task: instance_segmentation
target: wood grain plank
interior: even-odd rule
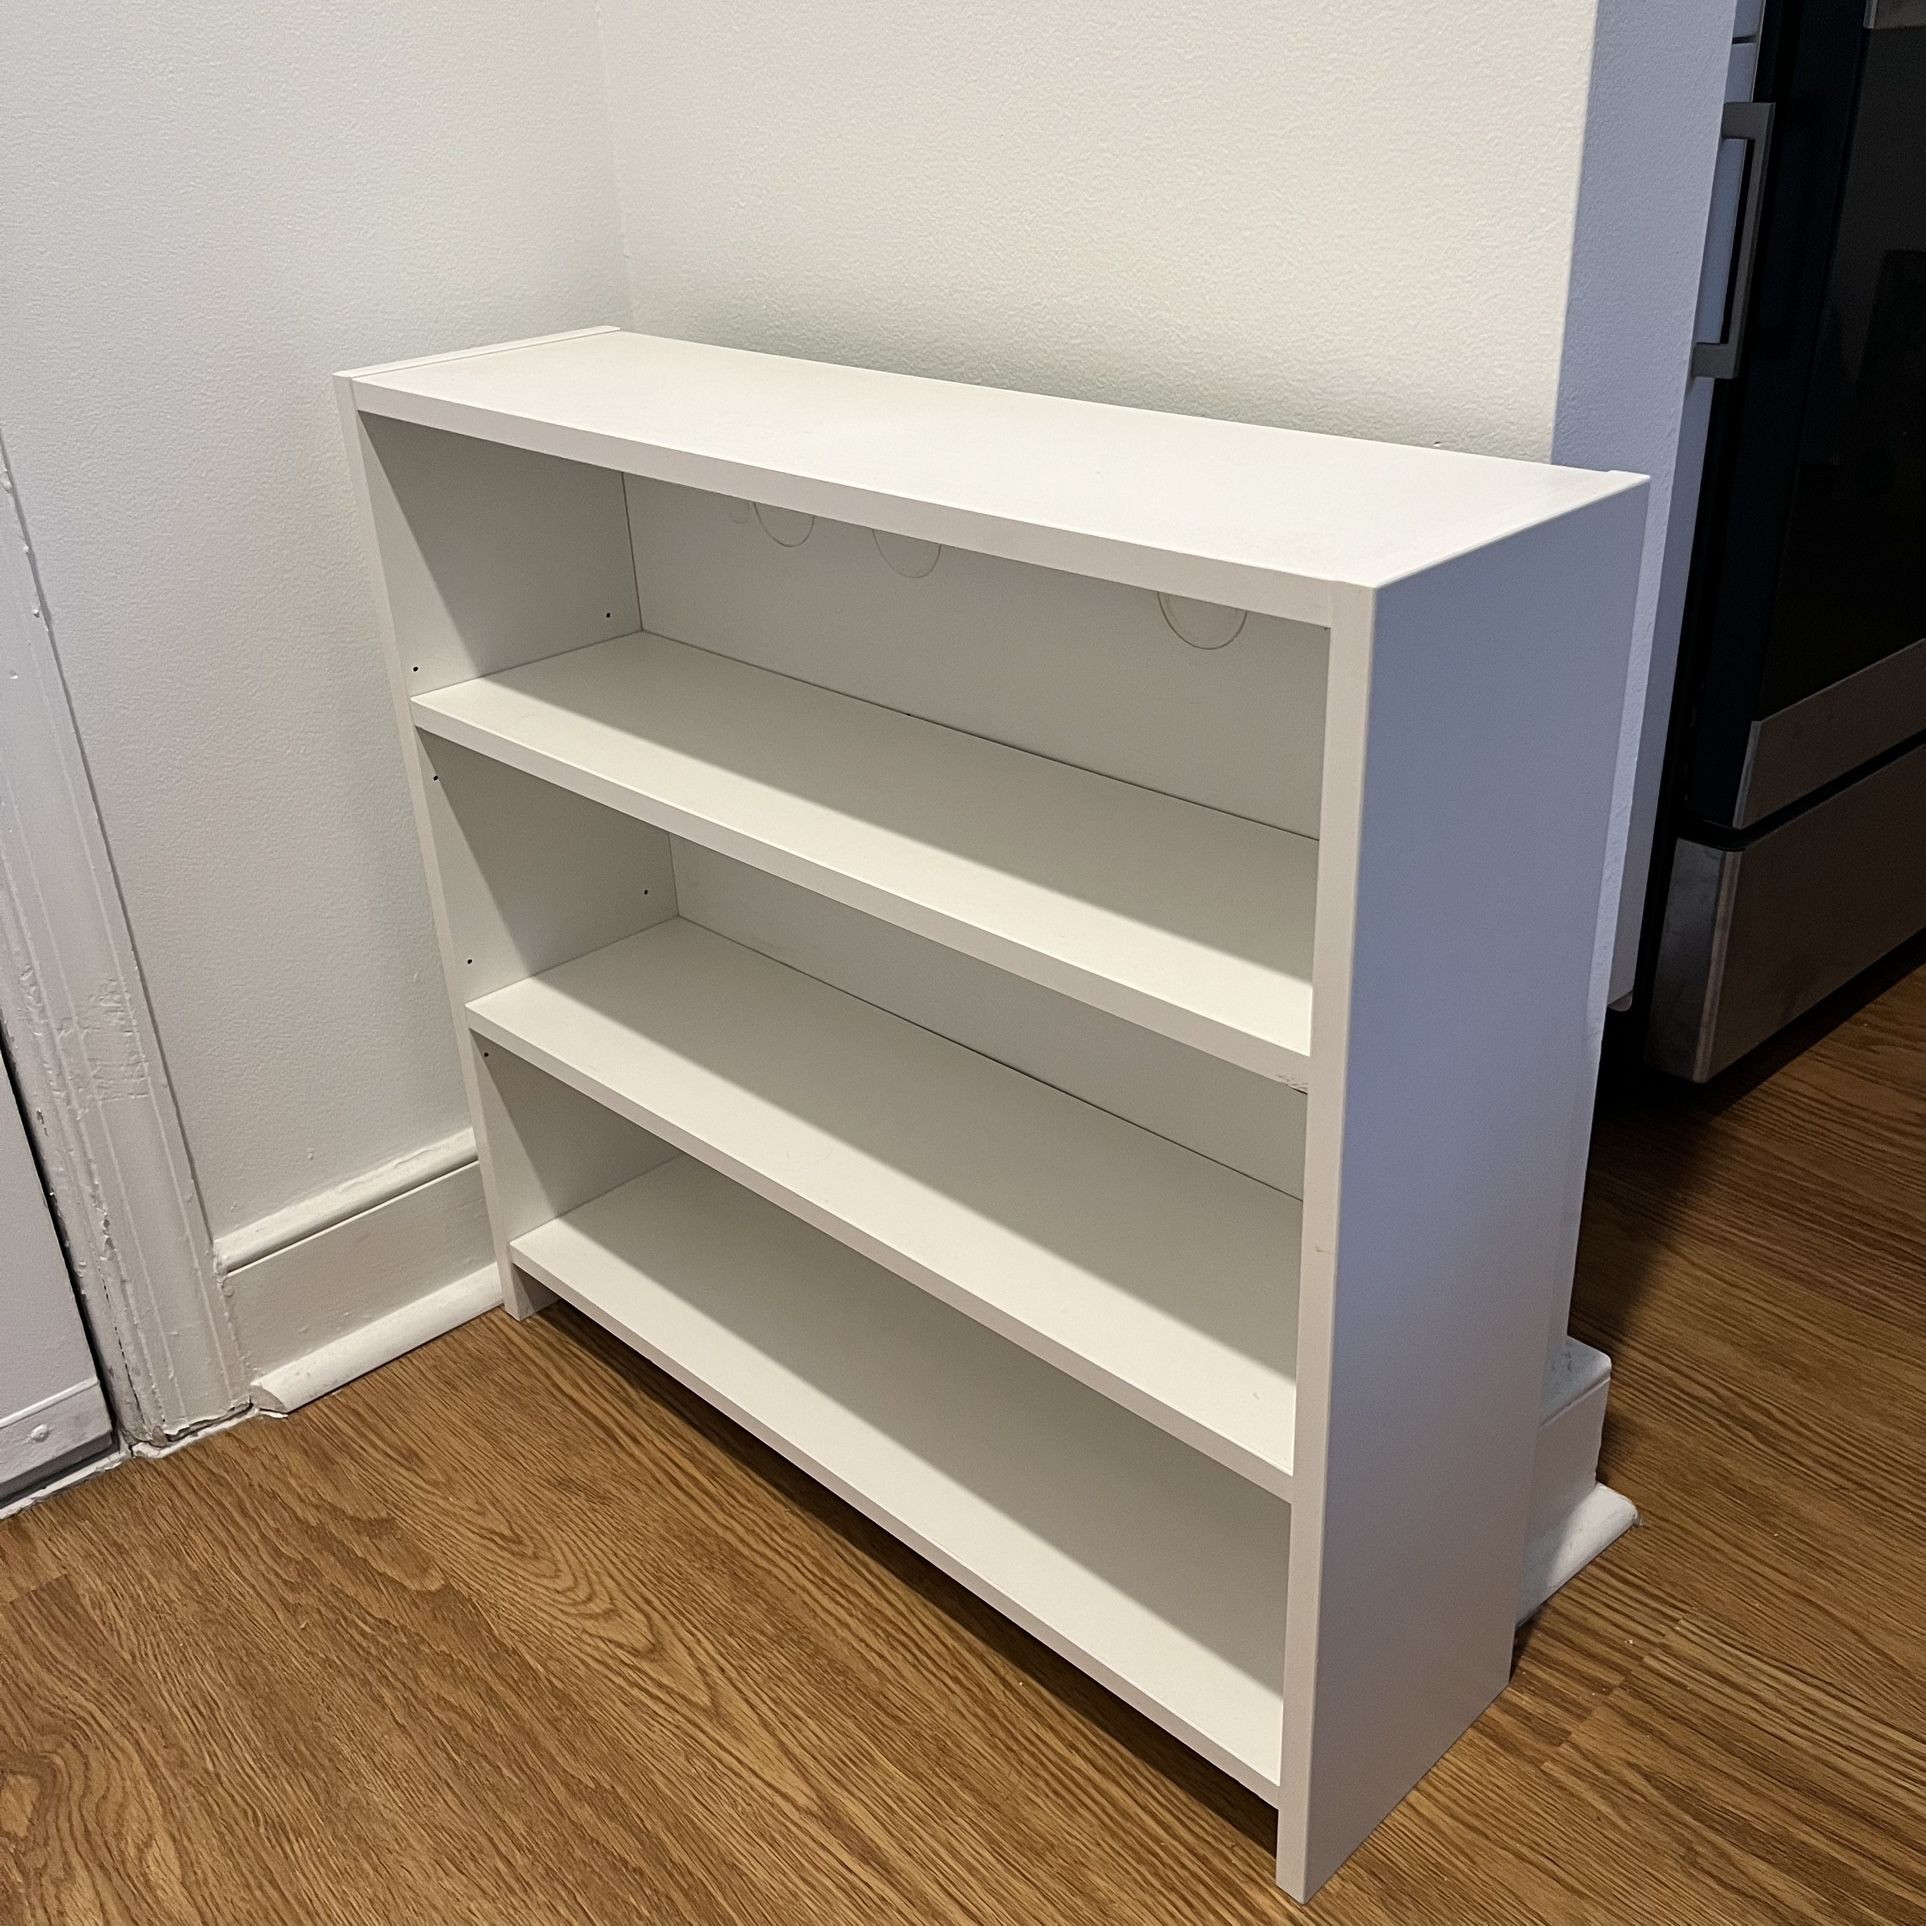
[[[904,1918],[950,1916],[910,1868],[954,1864],[942,1888],[1007,1890],[1006,1904],[963,1917],[1040,1917],[1046,1899],[1026,1886],[1037,1865],[1067,1859],[1057,1803],[1065,1788],[1103,1786],[1117,1807],[1091,1826],[1081,1879],[1103,1876],[1105,1826],[1128,1822],[1128,1790],[1089,1762],[1112,1758],[1165,1815],[1170,1852],[1209,1862],[1189,1804],[1112,1737],[1072,1723],[1070,1756],[1053,1737],[1054,1690],[1112,1709],[1100,1692],[767,1451],[582,1320],[544,1320],[533,1381],[526,1357],[503,1360],[513,1382],[536,1396],[526,1442],[539,1453],[563,1410],[595,1421],[566,1472],[577,1502],[558,1506],[536,1480],[499,1523],[467,1518],[459,1557],[484,1567],[491,1554],[476,1529],[514,1529],[540,1570],[602,1570],[626,1597],[648,1597],[698,1648],[703,1674],[734,1678],[728,1731],[690,1732],[683,1767],[694,1777],[720,1771],[724,1788],[758,1782],[765,1852],[782,1850],[805,1787],[838,1836],[870,1836],[903,1877]],[[618,1624],[600,1638],[569,1618],[538,1610],[518,1616],[514,1628],[554,1675],[572,1674],[592,1698],[633,1691]],[[632,1479],[636,1437],[648,1438],[657,1487],[646,1528],[612,1535],[585,1497]],[[748,1543],[718,1542],[700,1519],[761,1510],[774,1487],[792,1502]],[[1224,1785],[1161,1735],[1136,1722],[1132,1737],[1167,1767]],[[1255,1918],[1273,1917],[1267,1853],[1243,1839]],[[446,1532],[463,1512],[434,1498],[422,1510],[421,1529]],[[652,1701],[646,1716],[677,1725],[702,1712],[687,1702]],[[1053,1898],[1065,1917],[1099,1916],[1094,1893]],[[1261,1840],[1262,1807],[1233,1790],[1236,1816]],[[606,1379],[584,1384],[583,1350],[604,1360]],[[858,1809],[840,1817],[850,1784],[866,1788]],[[1033,1834],[1040,1857],[1012,1849]],[[958,1639],[959,1622],[987,1639]]]
[[[33,1690],[0,1693],[0,1918],[98,1922],[192,1921],[212,1896],[186,1873],[180,1815],[172,1810],[149,1736],[120,1717],[110,1687],[118,1681],[100,1629],[81,1607],[70,1581],[58,1578],[0,1607],[0,1633],[15,1677],[32,1675]]]

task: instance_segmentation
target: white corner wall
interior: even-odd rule
[[[1695,410],[1698,441],[1687,457],[1683,488],[1695,499],[1710,383],[1691,379],[1689,368],[1735,15],[1734,0],[1602,0],[1598,16],[1581,181],[1571,246],[1571,272],[1550,458],[1573,465],[1635,469],[1652,477],[1636,623],[1638,643],[1622,726],[1612,864],[1623,864],[1622,894],[1601,929],[1598,965],[1610,1000],[1632,991],[1650,858],[1656,779],[1636,784],[1641,741],[1663,754],[1695,501],[1674,517],[1674,487],[1684,412]],[[1668,537],[1680,546],[1667,568]]]
[[[342,366],[617,318],[626,307],[594,0],[393,0],[99,2],[0,8],[0,409],[59,651],[204,1200],[217,1241],[447,1137],[466,1122],[328,377]]]
[[[960,15],[905,0],[833,0],[808,8],[687,0],[185,2],[0,8],[0,405],[58,645],[204,1199],[257,1379],[355,1351],[353,1332],[480,1263],[480,1222],[456,1170],[464,1119],[326,377],[338,367],[607,320],[726,342],[1108,399],[1652,473],[1655,523],[1666,499],[1733,0],[1306,0],[1047,8],[990,0]],[[375,1207],[394,1194],[382,1248],[406,1257],[380,1304],[357,1299]],[[396,1193],[405,1172],[442,1187],[410,1203]],[[460,1248],[417,1276],[436,1236]]]

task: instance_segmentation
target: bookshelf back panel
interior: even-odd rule
[[[643,628],[930,720],[1295,832],[1317,835],[1328,649],[1325,629],[1201,604],[1164,604],[1150,591],[755,505],[670,484],[628,477],[627,490]]]

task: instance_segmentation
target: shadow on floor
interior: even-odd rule
[[[1637,1060],[1634,1033],[1628,1024],[1608,1044],[1594,1131],[1573,1298],[1573,1333],[1616,1359],[1635,1329],[1638,1309],[1706,1177],[1707,1126],[1926,963],[1926,932],[1906,943],[1718,1076],[1698,1086],[1648,1070]],[[1611,1482],[1612,1440],[1609,1419],[1600,1476]]]

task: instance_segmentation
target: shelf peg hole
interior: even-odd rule
[[[884,562],[898,575],[907,579],[920,579],[927,576],[935,569],[944,551],[941,544],[879,530],[872,530],[872,538]]]
[[[1177,637],[1193,648],[1209,651],[1223,648],[1238,637],[1247,622],[1247,612],[1209,602],[1159,593],[1156,598],[1165,623]]]
[[[815,525],[815,516],[806,513],[756,503],[754,513],[765,533],[785,549],[799,547],[808,539]]]

